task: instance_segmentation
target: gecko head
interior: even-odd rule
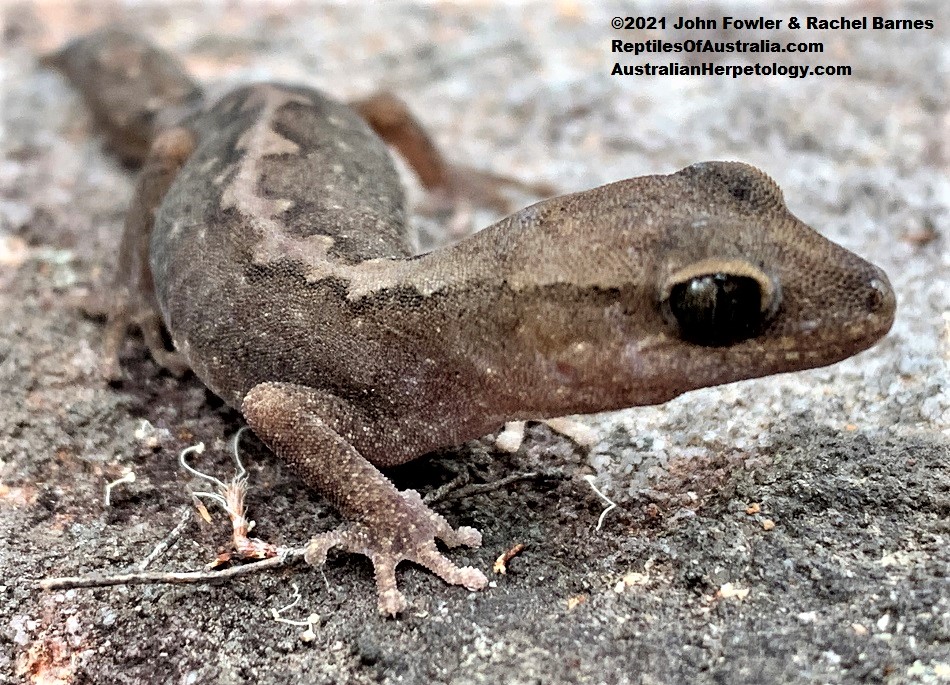
[[[668,235],[667,258],[659,266],[655,304],[666,325],[666,338],[683,346],[685,383],[702,385],[832,364],[870,347],[890,329],[895,313],[895,296],[885,273],[879,268],[818,234],[789,212],[775,183],[760,171],[743,164],[714,162],[695,165],[675,174],[699,190],[693,219]],[[703,364],[703,354],[716,360],[715,369]]]
[[[476,310],[483,329],[498,319],[500,339],[507,341],[491,359],[491,369],[506,369],[500,377],[513,378],[526,364],[524,351],[531,350],[531,372],[520,376],[547,403],[537,408],[551,415],[586,412],[662,402],[690,390],[757,377],[833,364],[871,346],[888,331],[894,319],[895,297],[885,274],[877,267],[818,234],[788,211],[778,186],[761,171],[740,163],[706,162],[666,176],[639,177],[539,203],[507,219],[486,235],[505,281],[488,308]]]

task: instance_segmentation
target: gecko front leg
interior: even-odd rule
[[[482,542],[479,532],[469,527],[452,528],[444,518],[428,508],[414,490],[400,491],[367,459],[352,444],[355,433],[367,427],[355,409],[333,395],[308,387],[286,383],[261,383],[248,391],[241,409],[250,426],[283,461],[290,464],[308,484],[326,496],[349,522],[338,530],[318,535],[307,545],[306,560],[313,565],[323,564],[330,548],[337,547],[369,557],[374,566],[380,614],[394,616],[406,608],[407,601],[397,587],[395,569],[402,560],[412,561],[428,569],[449,583],[475,590],[484,588],[488,581],[482,572],[472,567],[458,567],[439,551],[435,543],[436,537],[450,547],[462,545],[477,547]]]

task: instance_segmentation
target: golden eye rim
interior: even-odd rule
[[[693,262],[672,272],[664,281],[659,293],[659,301],[668,319],[673,315],[669,311],[669,298],[674,287],[698,278],[711,277],[719,275],[750,278],[756,281],[760,290],[760,312],[766,320],[773,318],[781,303],[781,289],[779,280],[757,265],[745,260],[737,259],[720,259],[710,258]]]

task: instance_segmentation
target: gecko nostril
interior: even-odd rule
[[[893,300],[893,294],[889,285],[884,281],[874,277],[869,283],[869,287],[867,299],[867,307],[871,313],[876,313],[886,308],[888,303]]]

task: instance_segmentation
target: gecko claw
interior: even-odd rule
[[[396,587],[391,587],[387,589],[379,591],[378,604],[378,609],[380,614],[385,616],[394,618],[400,613],[404,611],[408,605],[406,598]]]
[[[395,576],[395,570],[396,564],[389,559],[383,560],[372,558],[375,571],[375,576],[378,594],[378,609],[380,614],[389,617],[394,617],[406,609],[408,603],[405,597],[398,588]]]

